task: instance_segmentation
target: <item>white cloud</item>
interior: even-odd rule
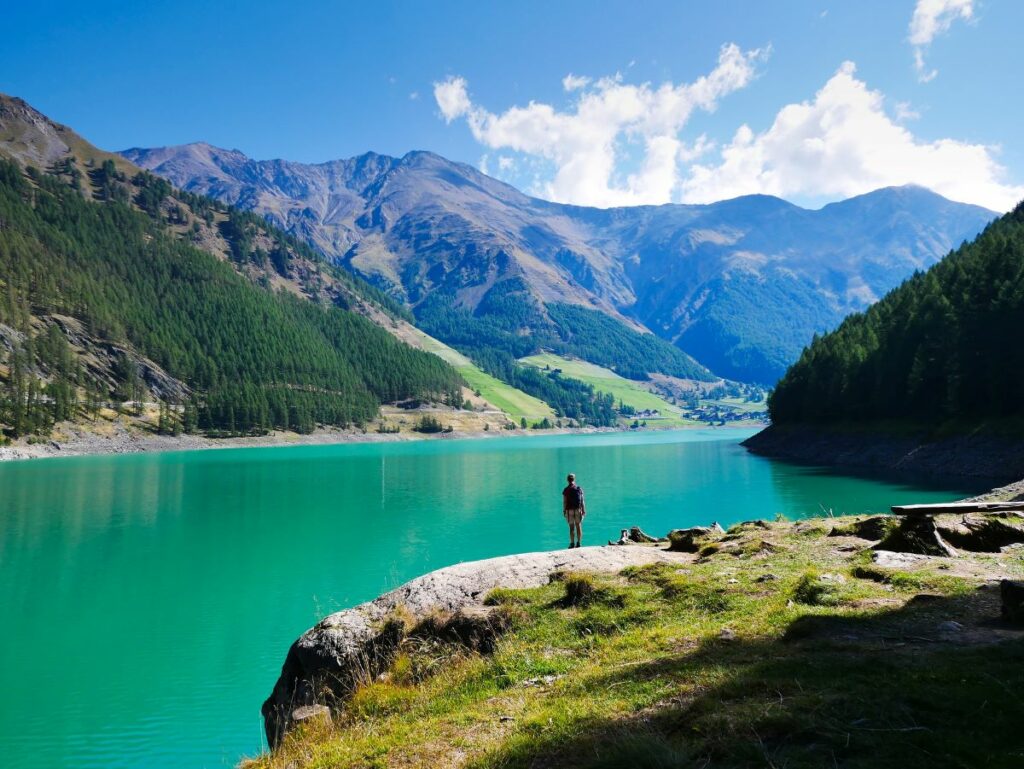
[[[515,169],[515,160],[513,157],[501,155],[498,159],[498,166],[501,171],[509,171]]]
[[[446,122],[449,123],[469,113],[472,105],[469,99],[466,80],[460,77],[453,77],[434,85],[434,97]]]
[[[756,135],[747,125],[740,126],[731,143],[721,149],[719,164],[693,165],[682,187],[682,199],[687,202],[708,202],[757,192],[785,197],[844,198],[886,186],[916,183],[953,199],[982,205],[1005,212],[1024,196],[1024,186],[1007,184],[992,147],[949,139],[923,141],[889,117],[884,108],[884,97],[857,78],[854,64],[846,61],[811,101],[783,106],[769,129]]]
[[[680,181],[678,159],[688,151],[678,135],[696,108],[712,112],[721,98],[751,83],[757,64],[768,52],[756,50],[743,52],[734,44],[722,46],[715,69],[691,83],[652,85],[624,83],[621,74],[592,81],[571,74],[562,81],[565,88],[579,95],[569,110],[560,111],[550,104],[531,102],[496,115],[470,101],[466,80],[456,76],[435,84],[434,96],[446,122],[465,117],[475,139],[488,148],[509,150],[543,158],[555,165],[555,175],[535,191],[554,201],[603,206],[669,202]],[[637,169],[621,180],[619,162],[626,147],[638,149],[642,159]]]
[[[956,19],[971,20],[973,16],[973,0],[917,0],[909,28],[908,40],[914,48],[914,65],[920,82],[929,82],[938,74],[937,70],[927,68],[924,58],[924,53],[937,36],[947,32]]]
[[[894,113],[897,122],[905,122],[919,119],[921,116],[919,112],[915,110],[909,102],[903,101],[894,103]]]
[[[568,92],[581,89],[590,84],[591,78],[583,76],[577,76],[570,73],[563,78],[562,82],[564,90]]]

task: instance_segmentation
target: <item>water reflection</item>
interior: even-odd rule
[[[841,471],[831,467],[786,461],[761,459],[770,474],[771,482],[779,502],[779,512],[792,519],[815,516],[887,513],[891,505],[905,503],[912,499],[952,500],[985,490],[989,486],[984,481],[968,478],[956,479],[881,470],[859,469],[845,469]]]

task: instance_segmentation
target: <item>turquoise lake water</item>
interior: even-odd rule
[[[583,544],[601,544],[631,524],[653,533],[717,520],[724,525],[748,519],[882,511],[892,504],[953,499],[980,490],[964,483],[842,475],[832,470],[781,463],[750,455],[739,444],[751,431],[699,430],[226,450],[0,463],[0,685],[0,761],[4,767],[222,767],[259,752],[264,744],[259,710],[295,637],[325,614],[359,603],[426,571],[461,561],[564,547],[568,537],[559,511],[565,473],[576,472],[589,501]]]

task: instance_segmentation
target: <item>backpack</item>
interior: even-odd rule
[[[563,495],[565,498],[565,507],[568,509],[578,509],[582,507],[583,499],[583,489],[579,486],[574,484],[566,487]]]

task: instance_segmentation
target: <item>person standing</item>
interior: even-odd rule
[[[563,491],[563,514],[569,527],[570,539],[569,549],[581,547],[582,529],[582,521],[586,514],[583,488],[575,483],[575,475],[571,473],[567,477],[568,484]]]

